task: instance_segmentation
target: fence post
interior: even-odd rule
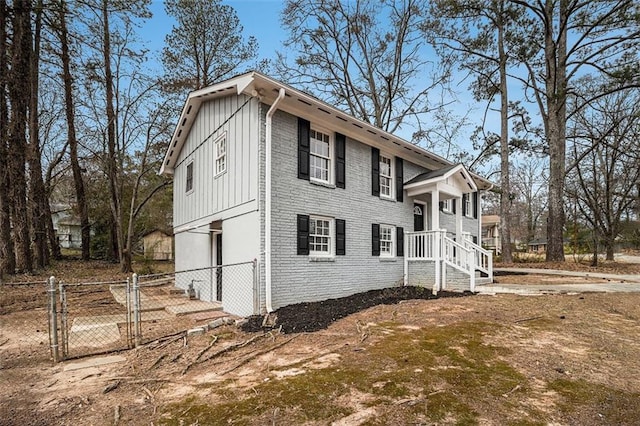
[[[254,258],[252,262],[252,274],[253,296],[253,314],[258,315],[260,312],[260,301],[258,289],[257,268],[257,259]]]
[[[55,281],[55,277],[51,276],[48,281],[49,304],[50,324],[50,329],[49,331],[50,335],[51,349],[53,357],[55,363],[59,362],[59,350],[58,346],[57,323],[56,291]]]
[[[135,272],[132,276],[133,280],[133,288],[134,322],[134,329],[135,347],[139,346],[141,342],[140,316],[140,302],[139,281],[138,276]]]
[[[125,289],[126,311],[126,327],[127,339],[127,347],[132,349],[133,345],[132,332],[131,307],[131,291],[130,278],[127,276]]]
[[[67,318],[68,310],[66,294],[66,290],[64,286],[64,282],[61,280],[59,283],[61,318],[61,334],[62,342],[61,346],[62,350],[61,359],[66,359],[68,355],[68,329]]]

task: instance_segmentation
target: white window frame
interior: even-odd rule
[[[313,215],[309,215],[309,257],[333,257],[335,252],[335,219],[330,217]],[[316,244],[311,242],[315,238],[327,238],[327,251],[315,250],[311,247]],[[312,229],[316,229],[318,220],[319,221],[327,222],[328,226],[328,234],[322,234],[312,233]],[[316,221],[316,225],[312,228],[312,222]]]
[[[185,194],[189,194],[193,193],[195,185],[194,184],[194,162],[193,160],[187,164],[185,170]],[[189,170],[191,170],[191,179],[189,179]],[[190,187],[189,183],[191,183]]]
[[[380,182],[379,187],[380,197],[388,199],[395,199],[394,194],[394,161],[393,157],[384,153],[380,153],[379,160],[379,180]],[[383,164],[388,160],[389,170],[389,175],[383,174]],[[383,188],[388,188],[388,194],[384,194]],[[388,186],[383,184],[383,180],[388,180]]]
[[[392,225],[382,224],[379,225],[380,233],[380,257],[389,258],[395,257],[396,253],[396,227]],[[389,239],[383,238],[383,234],[384,235],[388,233]],[[388,246],[389,250],[383,249],[383,247],[387,247]]]
[[[309,156],[309,172],[310,180],[316,182],[327,184],[332,184],[334,177],[334,163],[335,159],[334,148],[334,136],[331,132],[319,127],[313,126],[310,129]],[[313,136],[318,133],[319,133],[328,138],[328,156],[313,152],[313,141],[317,140],[321,141]],[[327,161],[327,180],[314,176],[314,171],[313,158],[315,157]]]
[[[226,172],[227,168],[227,150],[228,146],[227,141],[226,132],[219,137],[215,140],[214,144],[215,158],[214,165],[215,169],[215,173],[214,178]]]
[[[473,196],[472,198],[473,193],[467,193],[466,196],[465,204],[463,207],[464,211],[464,215],[469,218],[473,218],[473,208],[474,210],[473,201]]]
[[[447,199],[442,201],[443,203],[443,207],[442,211],[446,213],[453,213],[453,209],[452,205],[453,199]]]

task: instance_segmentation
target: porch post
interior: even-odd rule
[[[461,198],[457,197],[453,199],[456,205],[455,214],[455,222],[456,242],[462,245],[462,207]]]
[[[436,231],[440,229],[439,222],[439,194],[438,190],[434,190],[431,194],[431,201],[432,199],[431,206],[431,229]]]
[[[404,252],[403,250],[404,256],[403,260],[404,266],[403,285],[408,287],[408,271],[409,263],[408,261],[409,253],[408,249],[409,241],[411,237],[407,238],[406,234],[405,236],[404,241]]]

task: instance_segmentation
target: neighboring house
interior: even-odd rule
[[[500,225],[500,217],[497,215],[483,215],[481,220],[482,226],[481,232],[482,238],[482,246],[487,249],[492,251],[496,254],[501,254],[501,241],[499,229]]]
[[[528,243],[528,252],[533,253],[546,253],[547,245],[547,240],[544,238],[537,238]]]
[[[147,233],[142,237],[143,241],[143,250],[145,258],[153,260],[173,260],[173,237],[168,233],[157,229]]]
[[[80,220],[73,212],[71,206],[64,204],[52,204],[51,206],[53,226],[57,241],[61,248],[74,249],[81,249],[82,245],[81,224]]]
[[[491,255],[480,247],[480,193],[492,187],[488,181],[447,160],[351,116],[311,96],[257,72],[251,72],[191,93],[187,98],[161,168],[163,174],[174,176],[174,224],[176,272],[255,260],[259,271],[252,281],[239,283],[223,273],[221,286],[197,280],[186,272],[176,274],[176,285],[184,289],[191,283],[202,300],[221,300],[225,311],[241,315],[269,312],[286,305],[323,300],[396,285],[422,285],[440,289],[459,284],[472,289],[479,274],[491,276]]]

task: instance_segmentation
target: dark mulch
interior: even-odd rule
[[[446,297],[459,297],[473,294],[468,292],[463,293],[442,291],[435,296],[429,288],[409,286],[405,287],[395,287],[378,290],[374,290],[345,297],[317,302],[303,303],[291,305],[276,310],[277,319],[275,327],[279,328],[281,325],[283,333],[312,332],[327,328],[333,322],[352,314],[371,307],[382,304],[395,304],[404,300],[421,299],[425,300]],[[244,332],[254,332],[262,330],[263,316],[253,316],[248,318],[248,322],[241,327]]]

